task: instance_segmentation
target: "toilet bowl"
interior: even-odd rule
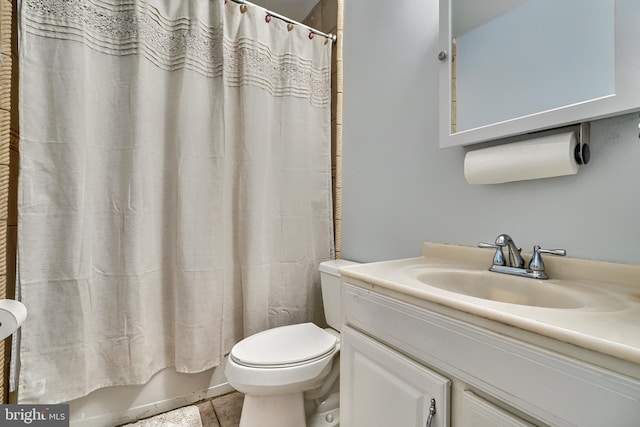
[[[334,362],[339,351],[340,309],[340,278],[337,268],[355,263],[343,260],[324,262],[320,264],[322,290],[325,315],[328,324],[331,328],[324,329],[312,323],[305,323],[278,327],[260,332],[244,339],[234,346],[229,355],[225,368],[225,374],[230,385],[245,395],[240,422],[240,427],[262,426],[267,427],[301,427],[307,425],[307,414],[305,410],[305,392],[316,396],[337,381],[339,363]],[[337,409],[332,409],[331,419],[338,419]],[[331,398],[336,401],[335,392]]]

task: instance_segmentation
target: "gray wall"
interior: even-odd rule
[[[576,175],[496,185],[473,186],[466,183],[463,174],[464,148],[438,149],[438,0],[398,0],[392,3],[361,0],[346,0],[345,4],[344,63],[344,105],[342,258],[364,262],[418,256],[424,241],[474,246],[480,241],[492,241],[499,233],[509,233],[526,252],[536,243],[548,248],[566,248],[571,257],[640,264],[640,144],[637,113],[592,122],[592,161]]]

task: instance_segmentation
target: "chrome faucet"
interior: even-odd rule
[[[542,249],[539,245],[534,246],[531,260],[528,268],[524,268],[525,262],[521,255],[521,248],[518,248],[511,237],[506,234],[501,234],[495,239],[495,244],[479,243],[477,247],[484,248],[495,249],[496,251],[493,259],[493,263],[489,270],[494,272],[538,279],[548,279],[545,269],[544,263],[541,256],[542,253],[562,256],[566,256],[566,250],[562,249]],[[503,251],[504,246],[508,251],[506,260]]]
[[[484,248],[495,249],[496,251],[493,264],[495,266],[506,266],[520,268],[524,268],[524,260],[521,255],[521,248],[518,248],[511,237],[506,234],[501,234],[495,239],[495,244],[483,243],[479,243],[477,247]],[[508,250],[506,260],[503,251],[504,246]]]
[[[497,246],[504,247],[506,246],[508,249],[508,256],[509,266],[514,267],[520,268],[524,268],[524,260],[521,255],[521,248],[518,248],[511,237],[506,234],[501,234],[496,238],[495,243]]]

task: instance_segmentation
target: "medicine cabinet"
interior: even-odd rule
[[[436,60],[440,60],[440,148],[460,146],[588,121],[633,111],[640,110],[640,24],[640,0],[483,0],[440,0],[440,52]]]

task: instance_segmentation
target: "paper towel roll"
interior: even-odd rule
[[[578,172],[579,166],[575,159],[575,148],[577,144],[576,132],[570,132],[538,138],[531,140],[471,151],[466,154],[464,164],[464,171],[467,182],[471,184],[493,184],[576,174]]]
[[[0,340],[7,338],[9,336],[19,328],[26,318],[27,314],[26,308],[20,301],[6,299],[4,300],[0,300]]]

